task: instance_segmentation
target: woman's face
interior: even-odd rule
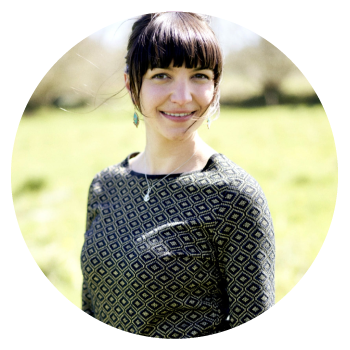
[[[206,117],[202,116],[213,99],[214,89],[214,74],[212,70],[208,69],[177,67],[171,66],[167,68],[157,68],[147,71],[143,78],[140,97],[142,112],[145,116],[144,120],[148,137],[161,137],[171,140],[183,140],[192,135],[200,126]]]

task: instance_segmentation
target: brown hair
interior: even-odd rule
[[[211,69],[214,73],[214,94],[211,106],[215,112],[219,107],[219,84],[221,79],[223,62],[221,50],[215,35],[209,25],[208,17],[194,13],[182,12],[164,12],[162,13],[156,13],[146,14],[140,17],[133,25],[131,34],[128,42],[126,60],[126,72],[129,76],[130,88],[132,100],[135,106],[141,113],[140,94],[142,83],[142,78],[148,69],[161,68],[168,68],[173,61],[174,67],[181,67],[184,63],[186,68],[193,68],[200,67],[204,69]]]

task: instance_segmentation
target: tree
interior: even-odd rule
[[[226,69],[231,70],[236,74],[242,75],[246,78],[250,80],[259,87],[265,99],[266,105],[279,104],[281,93],[280,89],[283,81],[289,74],[297,70],[296,66],[279,50],[265,39],[261,38],[258,45],[248,46],[237,52],[230,53],[226,60]]]
[[[125,61],[124,56],[126,55],[120,50],[105,47],[97,40],[88,37],[76,45],[59,59],[52,67],[44,77],[36,88],[27,105],[26,113],[40,106],[54,105],[65,108],[72,108],[83,105],[94,105],[99,96],[101,97],[100,101],[117,91],[122,81],[120,81],[122,74],[118,74],[120,80],[116,80],[114,73],[124,69]]]

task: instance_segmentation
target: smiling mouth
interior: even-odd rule
[[[171,113],[162,111],[161,113],[163,113],[165,115],[175,117],[186,117],[194,114],[195,112],[179,113]]]

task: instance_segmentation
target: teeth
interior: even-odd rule
[[[187,116],[191,114],[192,114],[192,112],[190,113],[181,113],[177,114],[173,113],[170,113],[162,112],[167,115],[172,116],[178,117]]]

